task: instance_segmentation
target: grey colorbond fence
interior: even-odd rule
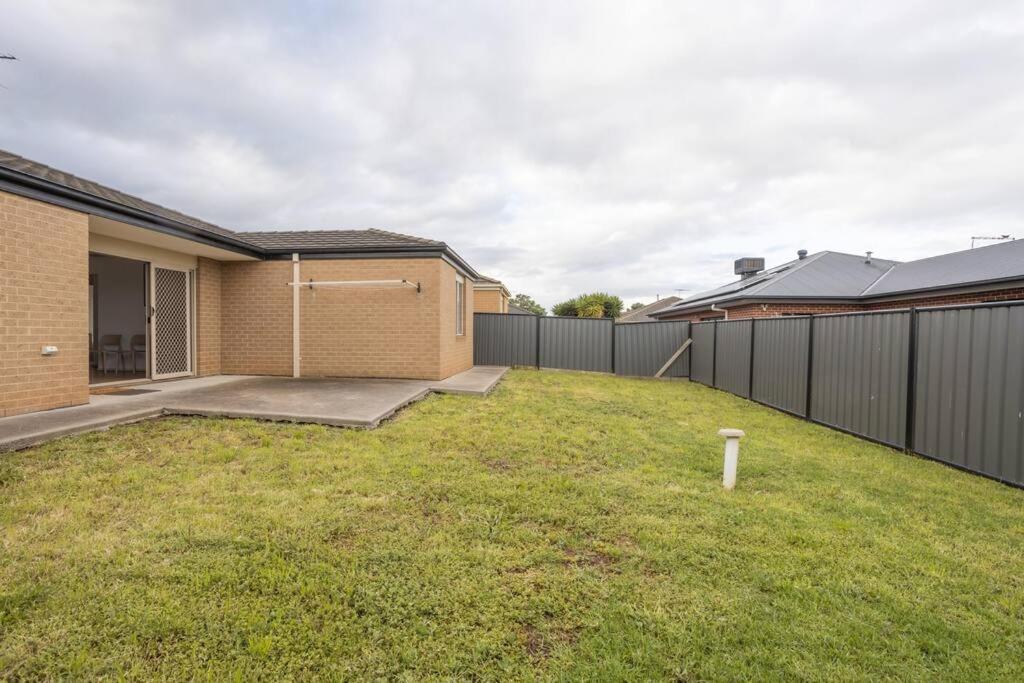
[[[710,386],[714,386],[715,362],[715,337],[717,329],[717,324],[713,322],[702,322],[691,324],[691,336],[693,342],[690,348],[691,364],[690,379]]]
[[[756,370],[752,375],[751,399],[791,413],[805,416],[807,409],[808,383],[807,379],[810,356],[809,342],[811,321],[809,317],[796,318],[759,319],[756,324],[757,331],[753,341],[752,363]]]
[[[714,364],[715,372],[714,386],[746,398],[750,398],[750,380],[751,356],[750,352],[753,330],[753,321],[748,319],[735,321],[723,321],[716,323],[715,356]]]
[[[514,366],[521,365],[536,365],[536,357],[538,322],[538,316],[521,315],[478,314],[474,316],[474,363],[480,365]]]
[[[920,311],[917,315],[913,434],[913,450],[919,454],[1012,483],[1024,484],[1024,305],[1006,304]]]
[[[690,323],[685,321],[653,322],[615,325],[615,370],[617,374],[629,376],[654,376],[690,336]],[[690,354],[685,352],[675,360],[665,373],[665,377],[688,377],[690,369]]]
[[[815,317],[813,361],[811,389],[811,417],[819,422],[901,448],[906,446],[906,410],[910,312],[872,313]]]
[[[691,379],[833,427],[1019,486],[1024,485],[1024,301],[953,307],[692,324]]]
[[[539,353],[539,366],[543,368],[552,368],[602,372],[613,372],[613,349],[614,321],[610,319],[555,317],[537,317],[540,328]]]
[[[633,376],[654,376],[690,336],[690,322],[681,321],[625,324],[615,324],[612,320],[484,313],[476,313],[474,317],[474,364],[481,365],[529,366],[614,373]],[[688,350],[677,358],[662,376],[668,377],[688,377],[690,368],[690,354]]]

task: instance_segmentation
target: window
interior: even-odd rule
[[[463,276],[456,274],[456,335],[460,336],[465,334],[465,280]]]

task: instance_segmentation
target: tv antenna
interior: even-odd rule
[[[999,241],[1014,240],[1015,238],[1008,234],[1004,234],[999,236],[971,236],[971,249],[975,248],[975,241]]]

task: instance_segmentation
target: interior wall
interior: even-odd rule
[[[145,264],[137,261],[107,256],[90,254],[89,259],[89,272],[96,275],[97,294],[96,309],[98,316],[99,336],[110,334],[121,334],[124,348],[129,348],[133,334],[146,334],[145,295]]]

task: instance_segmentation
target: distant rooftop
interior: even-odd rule
[[[906,262],[828,251],[819,252],[774,267],[747,278],[734,281],[720,287],[696,294],[667,308],[659,310],[657,314],[707,308],[712,305],[748,299],[835,299],[840,300],[863,299],[1024,279],[1024,240],[1017,240]]]

